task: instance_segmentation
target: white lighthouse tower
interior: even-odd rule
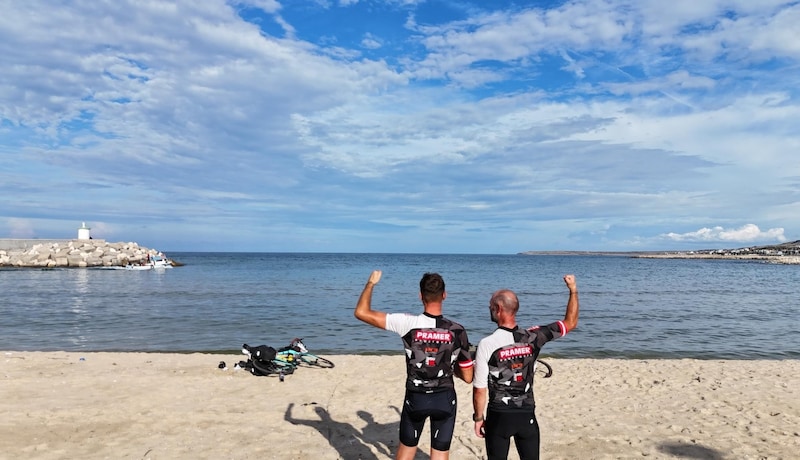
[[[90,232],[90,227],[86,226],[85,222],[82,222],[82,226],[78,229],[78,239],[81,240],[86,240],[91,239]]]

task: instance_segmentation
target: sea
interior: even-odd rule
[[[563,319],[569,294],[562,276],[575,274],[580,294],[579,326],[569,334],[544,346],[542,357],[650,359],[671,358],[722,359],[800,359],[800,265],[780,265],[752,261],[685,259],[651,259],[614,255],[522,255],[279,253],[221,253],[177,252],[166,255],[183,265],[169,269],[140,271],[79,268],[65,269],[0,269],[0,350],[13,351],[240,353],[242,344],[284,346],[297,336],[316,354],[400,354],[402,342],[398,335],[362,323],[353,317],[354,306],[372,270],[384,272],[371,300],[373,309],[394,313],[422,313],[418,281],[425,272],[440,272],[446,283],[445,315],[465,326],[473,345],[495,329],[487,307],[493,291],[503,288],[513,289],[520,299],[519,324],[526,327]]]

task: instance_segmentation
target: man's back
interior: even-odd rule
[[[469,340],[463,326],[442,316],[442,303],[446,297],[444,280],[437,273],[425,273],[420,281],[420,297],[425,311],[422,315],[391,314],[371,309],[372,290],[380,280],[382,272],[376,269],[370,276],[358,300],[354,313],[355,317],[368,324],[398,333],[403,339],[407,364],[406,390],[399,426],[399,444],[396,459],[401,460],[413,460],[425,421],[430,420],[431,443],[430,460],[443,460],[448,458],[456,418],[457,398],[452,375],[456,375],[466,382],[471,384],[473,363],[469,353]]]
[[[440,315],[436,316],[424,313],[416,316],[401,314],[387,314],[386,329],[398,333],[402,338],[406,356],[407,370],[406,388],[411,391],[430,392],[454,387],[453,377],[455,363],[471,363],[468,350],[469,341],[465,328],[459,324]]]

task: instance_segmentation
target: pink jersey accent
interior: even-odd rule
[[[557,321],[561,333],[562,338],[564,336],[568,333],[566,326],[563,321],[559,320],[560,321]]]

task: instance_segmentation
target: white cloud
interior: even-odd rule
[[[785,242],[787,240],[784,234],[784,228],[773,228],[762,232],[756,224],[747,224],[737,229],[726,229],[719,226],[711,228],[702,228],[694,232],[682,233],[669,233],[661,235],[665,239],[677,242],[732,242],[745,243],[769,241]]]
[[[362,248],[350,236],[355,231],[391,251],[425,250],[421,222],[444,222],[440,251],[579,249],[675,244],[755,238],[778,240],[800,231],[800,164],[796,160],[800,139],[795,120],[800,119],[798,58],[795,26],[800,4],[784,1],[581,1],[506,7],[504,2],[454,2],[325,0],[281,3],[271,0],[128,2],[124,9],[111,2],[34,0],[8,3],[0,18],[0,168],[0,204],[0,219],[19,218],[15,235],[53,238],[74,233],[75,221],[94,219],[93,230],[110,238],[159,238],[151,246],[204,250],[208,241],[222,246],[217,229],[236,227],[242,249],[357,251]],[[770,231],[710,229],[665,235],[665,231],[695,229],[711,223],[757,222]],[[403,238],[383,238],[384,223],[403,223]],[[287,228],[295,235],[314,235],[286,243]],[[306,241],[325,241],[330,247],[304,245]],[[500,227],[504,238],[486,238]]]
[[[275,13],[281,9],[280,3],[276,0],[238,0],[238,3],[244,4],[248,4],[252,6],[260,9],[267,13]]]
[[[365,48],[373,50],[381,48],[382,44],[380,39],[374,35],[369,33],[362,38],[361,45]]]

